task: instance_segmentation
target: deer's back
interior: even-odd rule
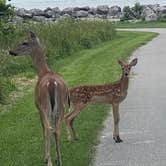
[[[88,103],[88,102],[95,103],[112,103],[114,99],[117,100],[119,99],[120,93],[120,88],[118,83],[116,84],[100,85],[92,86],[94,85],[84,86],[75,87],[71,89],[70,90],[70,98],[73,104],[74,103],[81,103],[79,102]]]
[[[37,106],[37,107],[42,104],[45,105],[47,104],[49,96],[48,85],[49,87],[50,82],[54,81],[55,85],[55,90],[57,91],[54,93],[58,93],[58,97],[61,98],[62,102],[62,104],[66,104],[67,102],[68,94],[68,90],[67,86],[65,82],[61,77],[60,75],[56,73],[51,72],[46,74],[42,77],[38,78],[38,79],[35,89],[35,93],[36,99],[35,97],[35,102]]]

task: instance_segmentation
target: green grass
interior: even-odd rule
[[[153,21],[151,22],[141,22],[133,23],[125,22],[121,22],[115,23],[115,26],[118,28],[166,28],[166,22]]]
[[[82,84],[96,84],[100,83],[111,82],[118,79],[120,75],[120,67],[117,62],[117,59],[126,59],[134,49],[150,40],[157,35],[153,33],[133,32],[118,32],[117,38],[111,41],[99,45],[92,49],[82,51],[57,62],[52,67],[52,69],[61,73],[70,86],[74,86]],[[12,110],[0,113],[0,165],[5,166],[44,166],[43,159],[43,145],[42,130],[40,125],[38,113],[34,105],[34,95],[33,92],[23,97],[14,107]],[[110,106],[98,105],[91,105],[84,110],[76,120],[75,124],[80,137],[79,141],[70,143],[66,142],[66,135],[64,125],[62,126],[61,137],[61,148],[63,164],[65,166],[85,166],[92,165],[92,160],[94,156],[95,150],[94,146],[98,143],[98,135],[103,126],[103,122],[108,113]],[[54,151],[54,146],[52,146],[52,150]]]
[[[8,52],[9,48],[16,47],[17,44],[28,39],[28,32],[31,31],[35,32],[40,39],[41,39],[41,43],[46,55],[48,63],[52,64],[59,59],[63,59],[68,56],[70,56],[81,50],[86,49],[90,49],[103,42],[109,41],[113,39],[116,35],[116,31],[114,27],[111,22],[107,21],[83,21],[71,19],[64,19],[59,21],[56,23],[49,23],[45,24],[43,23],[39,24],[35,24],[31,23],[18,25],[17,26],[13,25],[12,29],[13,33],[5,33],[5,35],[0,34],[0,82],[3,82],[7,76],[11,76],[22,73],[33,73],[34,69],[30,58],[24,58],[23,56],[18,58],[9,57]],[[6,90],[8,87],[3,86],[3,88],[0,84],[0,103],[4,103],[6,97],[8,99],[8,94]],[[10,84],[10,77],[8,80],[8,84]]]
[[[0,36],[0,46],[1,44],[0,53],[0,58],[5,59],[3,64],[0,63],[4,68],[0,67],[0,72],[5,75],[11,75],[23,72],[31,70],[32,72],[32,67],[31,62],[28,58],[26,59],[21,57],[14,60],[9,56],[6,60],[7,54],[4,50],[15,47],[19,43],[27,39],[28,37],[28,33],[30,30],[36,33],[39,38],[41,39],[41,43],[47,57],[48,64],[54,63],[57,59],[61,59],[67,56],[70,56],[75,53],[83,49],[89,49],[103,42],[112,40],[116,36],[116,32],[114,27],[111,22],[107,21],[82,21],[71,19],[60,20],[60,21],[56,23],[38,24],[25,24],[15,27],[15,31],[11,34],[5,38],[2,36]]]

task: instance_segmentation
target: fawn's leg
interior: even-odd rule
[[[74,110],[66,114],[64,118],[66,126],[67,134],[67,140],[70,141],[71,141],[71,137],[72,139],[70,129],[70,125],[68,121],[68,117],[74,112]],[[75,108],[74,105],[73,108]]]
[[[67,115],[65,120],[66,122],[67,128],[68,132],[67,130],[68,134],[67,132],[68,136],[67,140],[68,139],[69,142],[71,139],[71,135],[70,130],[72,130],[74,139],[77,140],[78,138],[78,136],[74,128],[73,124],[74,120],[76,117],[86,105],[84,103],[80,103],[78,104],[73,106],[73,111],[69,114]]]
[[[119,123],[120,119],[119,110],[119,103],[113,103],[112,106],[113,106],[113,110],[114,124],[113,138],[117,144],[118,143],[123,142],[123,139],[122,141],[119,135]]]
[[[78,116],[81,111],[86,105],[82,103],[80,104],[79,104],[77,108],[75,110],[70,116],[68,119],[69,119],[70,128],[72,129],[72,133],[73,133],[74,140],[78,140],[78,135],[76,131],[75,132],[74,123],[74,119]]]

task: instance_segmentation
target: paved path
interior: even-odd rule
[[[149,31],[161,33],[158,37],[154,39],[146,45],[138,49],[134,52],[133,56],[138,58],[138,63],[133,71],[134,72],[134,76],[130,81],[129,89],[127,99],[121,104],[120,109],[121,120],[120,124],[120,128],[121,138],[125,141],[120,144],[115,144],[112,139],[113,123],[112,116],[108,117],[105,123],[105,128],[101,135],[101,143],[97,147],[97,153],[95,162],[95,166],[166,166],[166,29],[139,29],[145,31]]]

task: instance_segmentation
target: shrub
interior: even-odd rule
[[[130,7],[129,6],[125,6],[123,9],[123,16],[121,17],[121,21],[132,20],[134,17],[134,15]]]
[[[139,19],[143,18],[142,17],[141,15],[143,10],[143,6],[139,4],[141,3],[138,2],[136,3],[135,3],[134,7],[132,9],[134,16],[134,18]]]
[[[130,8],[129,6],[125,6],[123,9],[123,15],[121,19],[121,21],[131,20],[136,19],[142,19],[142,16],[141,15],[143,10],[143,6],[141,5],[139,4],[141,3],[136,2],[138,3],[135,3],[134,7]]]
[[[9,23],[9,20],[12,19],[12,18],[15,14],[14,9],[11,5],[7,5],[4,3],[6,2],[1,0],[0,3],[0,40],[4,40],[3,41],[5,44],[3,45],[5,45],[8,40],[12,37],[11,36],[14,32],[14,25]],[[1,41],[0,45],[1,43],[1,47],[3,43]],[[5,42],[4,41],[7,41]]]

